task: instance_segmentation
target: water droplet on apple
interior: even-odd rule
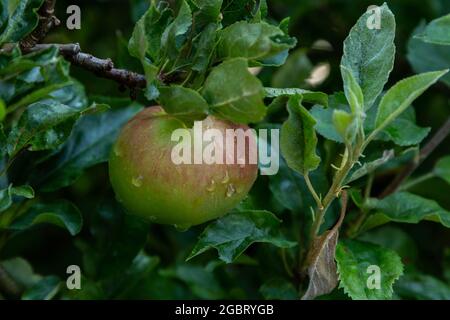
[[[230,179],[229,176],[228,171],[226,171],[225,176],[222,181],[222,184],[226,184],[228,183]]]
[[[180,224],[182,225],[174,224],[175,229],[180,232],[185,232],[192,226],[185,224]]]
[[[213,180],[211,180],[211,182],[209,186],[208,186],[206,190],[209,192],[213,192],[214,191],[216,186],[215,185],[215,181]]]
[[[236,190],[233,184],[229,184],[227,187],[226,196],[228,197],[232,197],[236,192]]]
[[[122,155],[118,145],[117,143],[114,147],[113,151],[115,155],[115,156],[120,157],[122,156],[120,155]]]
[[[142,186],[143,180],[143,176],[139,175],[141,176],[136,177],[132,179],[132,184],[136,187],[138,188]]]

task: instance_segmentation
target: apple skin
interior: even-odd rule
[[[172,148],[178,143],[171,140],[172,131],[186,127],[180,120],[168,115],[161,107],[157,106],[144,109],[133,118],[124,126],[112,151],[109,162],[109,170],[110,180],[116,195],[117,200],[123,205],[128,213],[138,216],[155,223],[173,225],[182,230],[221,217],[227,213],[246,197],[257,177],[258,168],[256,164],[250,164],[247,156],[245,165],[239,164],[193,164],[175,165],[171,159]],[[225,129],[248,129],[248,126],[236,125],[210,116],[201,122],[203,130],[212,128],[219,130],[225,135]],[[251,152],[256,152],[256,139],[254,145],[246,143],[246,156]]]

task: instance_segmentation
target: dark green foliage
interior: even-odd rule
[[[411,177],[400,185],[400,190],[383,198],[378,197],[399,171],[416,158],[424,143],[449,116],[450,22],[448,1],[390,1],[380,7],[381,30],[366,27],[374,11],[365,12],[371,1],[333,0],[280,0],[83,1],[83,30],[71,31],[61,28],[51,32],[46,41],[53,43],[80,43],[84,51],[115,61],[117,66],[143,74],[148,84],[133,101],[113,83],[69,64],[54,46],[30,53],[22,53],[18,44],[38,25],[37,11],[44,0],[0,0],[0,265],[22,289],[21,299],[298,299],[318,283],[325,270],[338,270],[338,288],[325,287],[317,292],[334,292],[320,299],[450,299],[450,270],[448,242],[450,223],[450,167],[448,137]],[[280,129],[280,169],[275,176],[260,176],[246,200],[223,218],[181,233],[172,227],[153,225],[127,214],[113,194],[108,177],[107,162],[117,135],[126,122],[145,106],[159,105],[187,126],[210,115],[236,123],[250,124],[255,128]],[[313,242],[327,248],[326,254],[335,254],[335,259],[317,259],[311,283],[303,277],[309,266],[304,263]],[[69,290],[66,285],[68,265],[80,265],[82,290]],[[338,220],[340,209],[346,213],[337,244],[325,236]],[[369,267],[380,267],[380,290],[368,289]],[[69,1],[57,0],[56,15],[63,21]],[[321,66],[329,69],[324,78],[315,83],[312,75]],[[345,208],[339,199],[346,192],[350,201]]]

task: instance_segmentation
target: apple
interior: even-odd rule
[[[127,212],[155,223],[173,225],[179,229],[185,229],[223,216],[240,203],[247,195],[256,179],[258,168],[257,164],[249,161],[251,152],[256,153],[256,137],[252,135],[253,143],[238,144],[233,138],[234,157],[245,152],[246,158],[244,163],[236,161],[221,161],[224,163],[202,164],[176,164],[173,160],[173,150],[179,141],[173,141],[172,135],[175,130],[183,128],[192,132],[194,128],[187,128],[183,122],[166,113],[161,107],[157,106],[144,109],[128,122],[122,130],[112,150],[109,162],[110,179],[118,201],[123,205]],[[244,125],[239,125],[210,116],[201,122],[202,129],[217,129],[225,138],[227,130],[250,129]],[[219,145],[223,150],[224,157],[229,157],[225,143]],[[240,151],[236,148],[246,148]]]

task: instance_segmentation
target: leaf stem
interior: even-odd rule
[[[374,174],[373,172],[369,174],[367,181],[366,187],[364,193],[364,199],[366,200],[371,197],[370,196],[372,191],[372,188],[374,180]]]
[[[310,178],[308,173],[307,173],[303,175],[307,186],[314,199],[316,202],[318,208],[322,210],[323,208],[323,206],[321,198],[320,198],[311,182]]]
[[[319,234],[320,228],[322,224],[327,210],[335,198],[338,197],[342,189],[342,184],[344,183],[345,179],[353,166],[354,162],[351,158],[347,159],[344,159],[345,163],[343,163],[340,170],[336,174],[333,180],[332,186],[331,186],[322,203],[322,208],[317,208],[315,220],[311,229],[311,238],[313,238]]]
[[[425,181],[433,178],[437,176],[436,175],[434,172],[430,172],[430,173],[425,174],[414,179],[412,179],[401,185],[398,190],[401,191],[407,190]]]

